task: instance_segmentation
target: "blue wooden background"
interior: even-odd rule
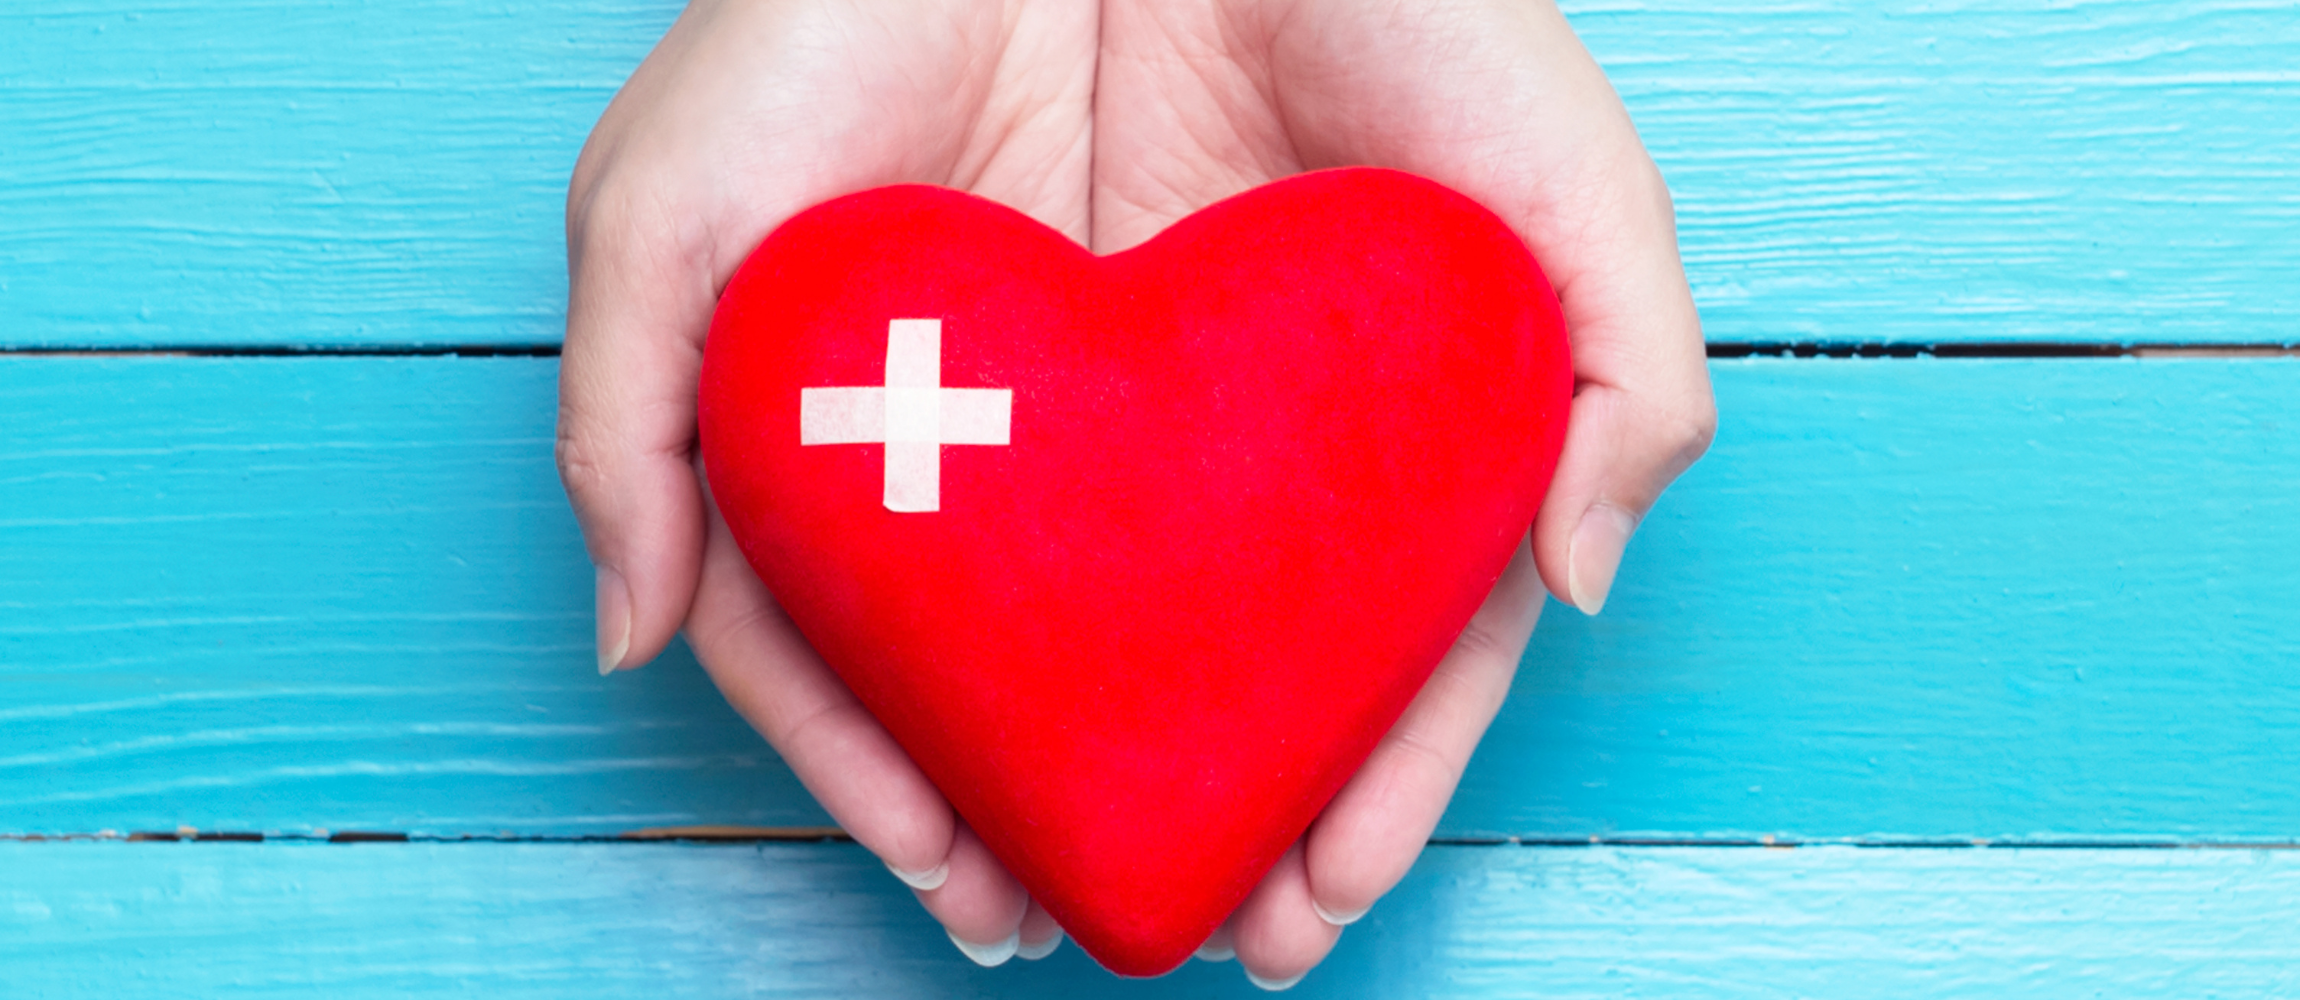
[[[1710,336],[1723,423],[1715,451],[1664,499],[1631,547],[1613,602],[1596,620],[1552,608],[1429,856],[1298,991],[1341,996],[2273,996],[2299,990],[2300,791],[2300,189],[2300,6],[2239,0],[1807,3],[1578,2],[1567,11],[1622,91],[1677,194],[1687,262]],[[559,199],[577,147],[611,93],[677,11],[665,0],[11,0],[0,12],[0,996],[1196,996],[1251,992],[1232,964],[1119,983],[1069,947],[1042,963],[975,970],[858,847],[819,837],[827,819],[679,650],[644,671],[602,680],[590,670],[590,573],[549,460],[563,294]],[[664,838],[711,831],[768,838],[717,844]]]

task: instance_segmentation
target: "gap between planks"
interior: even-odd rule
[[[113,831],[55,834],[0,834],[0,843],[95,842],[156,843],[284,843],[309,844],[422,843],[443,844],[474,843],[563,844],[653,843],[753,844],[762,843],[852,843],[852,836],[834,826],[767,827],[700,825],[651,828],[601,835],[421,834],[390,831],[344,831],[280,834],[240,831],[203,831],[188,826],[166,831]],[[2073,850],[2300,850],[2300,841],[2190,841],[2153,839],[1822,838],[1810,840],[1769,836],[1747,837],[1432,837],[1427,844],[1434,847],[1633,848],[1739,848],[1786,850],[1807,847],[1944,850],[1966,849]]]
[[[835,826],[760,827],[728,825],[697,825],[647,828],[615,834],[587,835],[421,834],[393,831],[317,830],[310,833],[267,834],[262,832],[201,830],[187,826],[172,830],[123,832],[114,830],[56,834],[0,834],[0,843],[78,842],[111,841],[134,843],[222,842],[237,843],[269,842],[349,844],[368,843],[547,843],[584,844],[631,842],[763,843],[852,842],[852,837]]]
[[[2008,341],[1939,342],[1865,341],[1744,341],[1708,343],[1705,352],[1710,359],[1763,358],[1957,359],[2268,358],[2300,356],[2300,341],[2248,344],[2163,342],[2108,343],[2104,342]],[[0,345],[0,356],[53,357],[303,358],[308,357],[559,357],[562,348],[555,344],[364,345],[151,345],[136,347],[53,347]]]

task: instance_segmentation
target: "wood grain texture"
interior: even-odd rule
[[[0,10],[0,199],[0,342],[16,345],[556,343],[562,334],[565,291],[562,213],[566,179],[591,122],[682,6],[677,0],[307,2],[274,0],[151,3],[138,0],[22,0]]]
[[[2289,488],[2300,468],[2300,361],[1755,361],[1714,363],[1725,423],[1714,452],[1663,499],[1632,547],[1612,604],[1595,620],[1553,605],[1441,836],[2300,841],[2299,675],[2289,668],[2300,643],[2300,498]],[[589,571],[549,461],[555,362],[548,359],[182,359],[0,358],[0,832],[382,829],[441,834],[589,835],[676,824],[814,825],[825,819],[766,749],[722,706],[685,654],[607,681],[590,671]]]
[[[600,679],[592,668],[591,573],[551,462],[556,363],[548,359],[181,360],[0,359],[0,720],[0,815],[13,830],[201,829],[600,832],[707,822],[810,826],[828,821],[683,654],[631,678]]]
[[[2286,6],[2257,0],[2112,0],[1834,5],[1585,0],[1566,4],[1573,22],[1616,81],[1677,192],[1686,257],[1712,340],[1959,341],[1974,340],[2300,342],[2300,240],[2300,128],[2300,23]],[[0,17],[0,345],[556,343],[564,301],[560,221],[563,180],[596,113],[677,11],[676,0],[308,2],[304,0],[14,0]]]
[[[958,955],[895,879],[853,845],[734,847],[603,845],[395,845],[329,846],[0,844],[0,968],[13,996],[42,998],[272,996],[707,997],[1256,997],[1235,964],[1193,962],[1160,980],[1117,981],[1068,943],[1047,960],[979,970]],[[1487,848],[1436,848],[1293,994],[1312,997],[1943,997],[2166,997],[2286,995],[2300,986],[2300,854],[2269,851]]]
[[[1593,0],[1566,3],[1574,24],[1622,93],[1676,194],[1685,260],[1712,341],[2300,341],[2300,239],[2300,62],[2300,22],[2288,5],[2247,0],[2111,0],[1809,4],[1768,0]]]
[[[2300,839],[2290,734],[2300,731],[2300,693],[2292,668],[2300,640],[2300,502],[2300,423],[2292,419],[2300,362],[1918,362],[1713,363],[1723,421],[1716,448],[1662,499],[1628,552],[1612,602],[1596,621],[1561,612],[1544,621],[1501,720],[1469,774],[1460,802],[1508,802],[1494,831],[1908,838]],[[1486,818],[1457,807],[1448,829],[1481,828]]]

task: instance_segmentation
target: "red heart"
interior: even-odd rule
[[[713,494],[748,559],[797,626],[1038,901],[1097,960],[1122,975],[1159,974],[1189,957],[1296,840],[1397,719],[1498,577],[1539,506],[1562,444],[1572,382],[1562,319],[1544,276],[1516,236],[1489,211],[1437,184],[1394,171],[1351,169],[1296,175],[1201,210],[1136,249],[1100,258],[1019,213],[973,196],[923,185],[882,188],[826,202],[787,221],[743,265],[722,296],[704,354],[699,433]]]

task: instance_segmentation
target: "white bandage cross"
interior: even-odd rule
[[[801,445],[885,443],[883,505],[896,513],[938,511],[941,445],[1010,445],[1011,389],[957,389],[940,387],[940,319],[897,319],[890,321],[884,387],[828,387],[801,389]]]

